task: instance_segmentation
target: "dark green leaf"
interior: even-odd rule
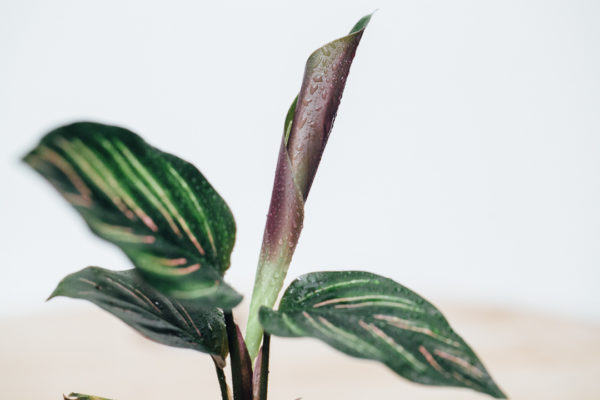
[[[109,399],[97,396],[88,395],[77,393],[71,393],[67,396],[68,395],[63,395],[64,400],[111,400]]]
[[[170,295],[183,298],[194,298],[210,296],[215,292],[215,287],[222,284],[221,277],[230,264],[230,256],[235,240],[235,223],[228,206],[198,170],[192,165],[176,157],[158,150],[133,133],[122,128],[94,123],[84,122],[58,128],[45,136],[37,147],[23,159],[48,180],[80,213],[94,233],[120,247],[140,270],[149,282]]]
[[[278,312],[263,307],[260,312],[260,320],[266,331],[274,335],[293,337],[314,337],[351,356],[380,361],[400,375],[414,382],[432,385],[446,385],[470,388],[500,398],[505,397],[470,347],[453,331],[444,317],[435,307],[414,292],[391,280],[371,273],[358,271],[341,272],[318,272],[305,275],[294,281],[283,295]]]
[[[215,308],[207,308],[204,302],[199,306],[197,302],[175,300],[164,295],[147,285],[136,270],[112,271],[96,267],[89,267],[69,275],[62,280],[50,297],[62,296],[87,300],[93,303],[117,317],[149,339],[170,346],[191,349],[225,358],[227,352],[227,336],[222,312]]]

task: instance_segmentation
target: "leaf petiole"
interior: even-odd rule
[[[219,384],[222,400],[231,400],[229,396],[229,390],[223,368],[218,364],[214,357],[212,357],[216,372]]]
[[[259,382],[259,391],[258,400],[267,400],[268,384],[269,365],[270,349],[270,334],[264,332],[263,343],[261,351],[260,373]]]

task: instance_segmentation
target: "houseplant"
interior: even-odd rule
[[[451,328],[441,313],[422,297],[390,279],[364,271],[326,271],[310,273],[298,278],[285,290],[277,309],[273,309],[284,282],[302,228],[304,207],[334,120],[354,55],[371,17],[367,16],[358,21],[349,34],[318,49],[308,59],[301,88],[286,115],[272,194],[250,307],[245,339],[234,321],[232,310],[243,297],[224,281],[235,239],[235,223],[229,207],[197,169],[187,162],[157,149],[127,129],[88,122],[80,122],[55,129],[44,137],[38,146],[25,156],[24,160],[50,182],[79,213],[95,234],[119,247],[133,263],[134,269],[119,272],[91,266],[64,278],[50,297],[63,296],[88,300],[116,316],[150,339],[170,346],[188,348],[209,354],[214,364],[223,400],[232,398],[224,371],[229,357],[234,400],[267,399],[270,346],[270,335],[294,337],[314,337],[351,356],[379,361],[409,380],[425,384],[466,387],[500,398],[504,396],[472,350]],[[96,397],[72,393],[68,398],[83,399]]]

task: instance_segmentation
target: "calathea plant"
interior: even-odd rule
[[[316,272],[297,277],[285,291],[277,308],[273,308],[283,285],[303,224],[304,207],[334,120],[353,58],[371,16],[366,16],[355,25],[349,34],[318,49],[308,59],[301,88],[286,116],[272,194],[258,266],[245,339],[234,321],[232,310],[243,298],[222,279],[230,264],[236,229],[232,214],[226,203],[193,165],[151,146],[134,133],[119,127],[83,122],[61,127],[47,134],[23,160],[50,182],[77,211],[96,235],[117,245],[128,257],[136,268],[120,271],[89,267],[65,277],[50,297],[63,296],[88,300],[117,317],[151,340],[171,346],[196,350],[210,355],[214,363],[223,400],[231,397],[224,370],[229,357],[234,400],[266,400],[271,335],[290,337],[314,337],[351,356],[380,361],[404,378],[421,384],[465,387],[500,398],[504,396],[473,351],[451,328],[439,310],[419,295],[390,279],[364,271]],[[99,399],[72,392],[68,399]]]

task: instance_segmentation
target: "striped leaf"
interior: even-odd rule
[[[278,312],[264,307],[260,310],[260,320],[265,330],[274,335],[290,337],[314,337],[351,356],[380,361],[400,375],[414,382],[431,385],[445,385],[471,388],[498,398],[505,397],[470,347],[455,333],[441,313],[432,305],[414,292],[391,280],[368,272],[349,271],[345,272],[318,272],[305,275],[294,281],[283,295]]]
[[[205,353],[210,353],[223,360],[228,350],[224,319],[222,312],[215,308],[207,308],[205,304],[199,305],[190,301],[179,301],[164,295],[146,284],[135,269],[123,271],[112,271],[96,267],[88,267],[64,278],[49,298],[61,296],[90,301],[118,318],[149,339],[168,346],[191,349]]]
[[[138,136],[126,129],[94,123],[84,122],[58,128],[45,136],[37,147],[23,159],[50,182],[81,215],[94,233],[120,247],[149,282],[170,295],[183,298],[208,297],[228,291],[233,298],[240,298],[230,287],[223,287],[221,277],[230,264],[230,256],[235,240],[235,223],[228,206],[198,170],[192,165],[172,155],[162,152],[151,146]]]
[[[68,395],[63,395],[63,399],[66,400],[111,400],[109,399],[97,396],[89,395],[82,394],[73,392]]]

